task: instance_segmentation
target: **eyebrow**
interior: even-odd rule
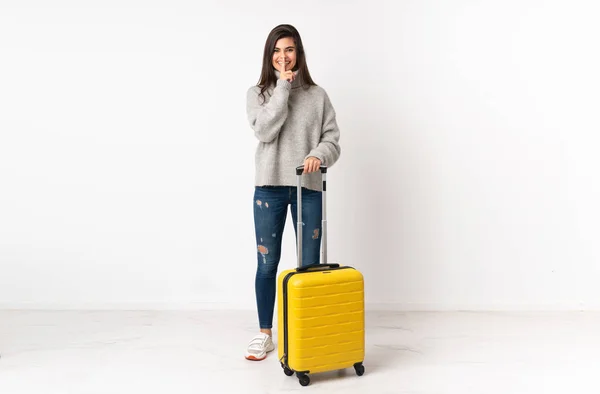
[[[285,48],[284,49],[296,48],[294,47],[296,46],[289,46]],[[276,47],[273,49],[279,49],[281,48]]]

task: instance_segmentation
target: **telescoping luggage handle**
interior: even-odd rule
[[[297,268],[298,271],[305,271],[314,267],[336,267],[340,264],[327,264],[327,227],[326,204],[326,180],[327,166],[321,165],[320,170],[322,177],[322,231],[321,238],[322,242],[321,247],[321,264],[317,263],[302,267],[302,233],[303,228],[302,221],[302,177],[304,170],[304,166],[302,165],[296,168],[297,182],[297,257],[298,255]]]

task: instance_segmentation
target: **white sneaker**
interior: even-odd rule
[[[253,338],[250,342],[246,351],[245,358],[249,360],[258,361],[265,359],[267,354],[275,349],[271,336],[267,334],[261,332]]]

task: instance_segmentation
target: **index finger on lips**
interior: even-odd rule
[[[283,74],[285,71],[285,58],[283,58],[281,59],[280,72]]]

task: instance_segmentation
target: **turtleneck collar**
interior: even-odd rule
[[[300,78],[299,77],[299,70],[295,71],[294,70],[294,74],[297,76],[291,84],[293,89],[294,88],[302,86],[302,83]],[[279,79],[281,74],[279,70],[275,69],[275,73],[278,80]]]

